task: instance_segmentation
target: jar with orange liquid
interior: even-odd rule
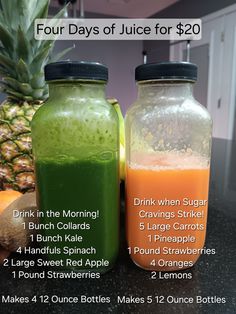
[[[147,64],[136,67],[136,80],[138,84],[138,99],[128,110],[125,123],[126,127],[126,222],[128,249],[131,257],[135,264],[147,270],[168,271],[175,271],[185,269],[193,266],[201,254],[209,254],[209,249],[204,247],[207,224],[207,218],[210,160],[212,121],[208,111],[193,98],[193,84],[197,79],[197,66],[191,63],[181,62],[164,62],[166,63]]]

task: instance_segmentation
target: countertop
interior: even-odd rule
[[[115,267],[99,279],[69,279],[65,280],[12,279],[11,268],[0,267],[0,295],[32,296],[37,295],[77,296],[81,295],[110,297],[111,302],[107,304],[96,303],[84,304],[45,304],[37,303],[0,305],[0,313],[16,313],[20,314],[27,313],[44,313],[57,314],[64,313],[68,314],[81,313],[131,313],[190,314],[213,313],[217,314],[236,313],[236,142],[213,139],[208,222],[206,248],[215,248],[217,255],[202,255],[195,266],[187,271],[192,272],[193,278],[184,280],[152,279],[150,272],[141,270],[133,264],[128,255],[126,250],[124,232],[124,213],[121,217],[122,230],[121,234],[122,240],[120,253]],[[196,302],[188,304],[180,303],[167,303],[167,296],[176,297],[193,297],[195,301],[196,296],[211,297],[224,297],[227,302],[223,304],[197,304]],[[117,304],[117,296],[145,297],[150,296],[164,296],[165,303]],[[12,258],[20,258],[13,255]]]

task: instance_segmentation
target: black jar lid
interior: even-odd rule
[[[45,66],[45,81],[62,80],[67,80],[80,79],[85,80],[108,81],[108,68],[104,65],[100,63],[93,62],[77,61],[63,61],[59,62],[51,63]]]
[[[138,66],[135,70],[135,77],[136,81],[157,80],[177,80],[190,81],[195,82],[197,79],[197,65],[187,62],[163,62],[159,63],[153,63],[145,64]]]

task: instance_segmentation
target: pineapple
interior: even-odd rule
[[[33,161],[31,145],[31,134],[30,123],[35,112],[45,100],[48,96],[48,91],[47,86],[44,80],[44,67],[50,60],[54,42],[50,41],[36,41],[34,38],[34,20],[37,18],[47,18],[49,4],[49,0],[0,0],[0,61],[1,91],[7,94],[7,100],[0,105],[0,190],[13,189],[22,192],[32,191],[35,187],[35,183]],[[55,57],[53,61],[57,60],[70,50],[68,49]],[[61,17],[63,13],[64,9],[55,17]]]

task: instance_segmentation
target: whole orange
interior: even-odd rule
[[[19,192],[14,190],[7,190],[5,191],[0,191],[0,213],[9,205],[16,199],[22,195],[23,194]]]

